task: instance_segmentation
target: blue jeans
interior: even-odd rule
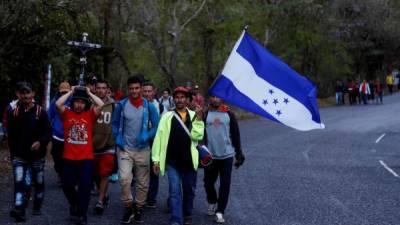
[[[79,216],[86,217],[89,203],[90,199],[90,191],[92,186],[93,160],[70,160],[64,159],[63,164],[62,181],[64,193],[71,207],[78,207],[79,211]]]
[[[192,215],[194,196],[195,198],[195,193],[197,177],[197,171],[191,171],[183,172],[179,171],[172,166],[167,164],[166,168],[169,184],[169,204],[171,212],[171,216],[170,223],[176,223],[183,224],[183,216],[187,217]]]
[[[343,93],[341,92],[337,92],[335,93],[336,95],[336,104],[339,104],[337,105],[342,104]]]
[[[364,93],[361,93],[362,100],[364,105],[368,104],[368,95]]]
[[[26,207],[30,197],[30,192],[32,183],[35,191],[34,200],[34,208],[41,208],[44,196],[44,171],[45,159],[41,159],[31,162],[22,159],[16,158],[12,160],[14,180],[14,193],[15,209],[23,209]]]

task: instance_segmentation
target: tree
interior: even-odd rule
[[[152,0],[144,1],[138,1],[132,10],[132,14],[135,15],[132,22],[134,32],[149,42],[149,45],[154,55],[158,65],[162,72],[166,77],[166,81],[170,87],[175,87],[180,76],[178,69],[178,61],[180,57],[180,45],[182,40],[182,36],[187,29],[189,24],[193,22],[198,16],[203,9],[207,0],[203,0],[199,3],[187,0],[181,0],[173,1],[170,5],[168,1],[156,1]]]

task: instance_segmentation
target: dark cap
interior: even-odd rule
[[[26,82],[19,82],[18,81],[16,90],[19,91],[29,91],[29,92],[33,91],[32,85],[30,83]]]
[[[76,88],[74,91],[72,98],[72,102],[73,101],[77,99],[81,99],[87,102],[89,102],[89,97],[87,93],[86,94],[86,89],[83,88],[81,89]]]
[[[173,96],[174,96],[178,93],[182,93],[186,95],[187,96],[191,95],[190,94],[187,88],[186,88],[182,86],[178,86],[178,87],[174,89]]]

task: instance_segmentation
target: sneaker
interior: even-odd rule
[[[192,217],[190,216],[186,216],[185,215],[183,224],[186,225],[191,225],[192,223]]]
[[[95,214],[100,215],[102,215],[104,210],[104,206],[102,202],[100,201],[99,200],[95,206],[94,210]]]
[[[10,216],[14,218],[16,222],[24,222],[26,221],[25,212],[23,209],[12,209],[10,212]]]
[[[218,212],[215,214],[215,221],[216,223],[220,223],[221,224],[225,222],[225,220],[222,213]]]
[[[127,224],[131,223],[134,217],[132,207],[127,207],[126,206],[125,211],[123,215],[123,219],[122,217],[121,223],[126,224]]]
[[[118,173],[115,173],[110,176],[109,177],[109,182],[112,183],[116,183],[118,180]]]
[[[216,205],[217,204],[209,204],[207,212],[207,215],[211,216],[215,215]]]
[[[142,208],[135,208],[134,213],[134,219],[135,223],[142,223],[144,222],[142,218],[142,213],[143,215]]]

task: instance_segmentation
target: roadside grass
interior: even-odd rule
[[[321,109],[322,108],[333,106],[336,104],[336,101],[334,96],[332,96],[330,97],[321,99],[317,99],[318,105]]]

